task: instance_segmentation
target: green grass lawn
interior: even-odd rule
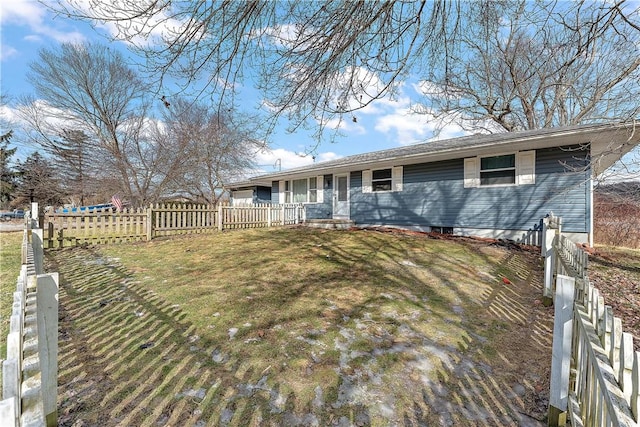
[[[533,301],[541,296],[535,255],[524,252],[513,254],[498,245],[464,239],[441,240],[419,235],[365,231],[330,231],[302,228],[248,230],[160,239],[151,242],[59,250],[49,253],[50,267],[61,271],[61,350],[60,383],[66,391],[60,396],[61,410],[91,423],[108,417],[113,425],[153,425],[164,422],[193,425],[197,419],[211,425],[282,425],[343,423],[381,425],[406,422],[465,422],[468,408],[484,408],[476,416],[492,425],[516,420],[533,406],[509,391],[517,381],[527,393],[544,395],[550,330],[549,314]]]
[[[11,311],[13,300],[13,293],[16,289],[16,280],[19,275],[21,266],[21,248],[23,232],[16,232],[0,233],[0,359],[6,359],[6,341],[10,320]],[[0,379],[1,381],[2,373],[0,369]],[[0,381],[0,391],[2,382]]]

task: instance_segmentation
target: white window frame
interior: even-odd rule
[[[503,153],[473,157],[464,159],[464,188],[481,188],[504,187],[535,184],[535,165],[536,153],[534,149],[529,151],[523,151]],[[515,155],[515,182],[511,184],[481,184],[481,159],[492,157],[504,156],[507,155]],[[513,168],[507,168],[503,169],[492,169],[492,171],[505,170],[510,170]]]
[[[479,170],[479,186],[484,187],[493,187],[512,186],[517,185],[517,162],[516,164],[517,153],[508,153],[504,154],[493,155],[483,156],[479,156],[478,164]],[[491,173],[492,172],[502,172],[504,171],[513,171],[513,183],[489,184],[482,184],[482,176],[483,172]],[[482,170],[482,159],[488,159],[498,157],[504,157],[507,156],[513,156],[513,162],[514,166],[510,167],[502,168],[488,169]]]
[[[279,202],[284,204],[297,203],[310,204],[323,203],[323,195],[324,175],[310,177],[300,178],[279,181]],[[294,195],[293,190],[293,181],[297,181],[299,180],[306,180],[306,194],[305,201],[301,202],[293,202]],[[316,188],[312,189],[310,184],[312,179],[316,179]],[[315,192],[316,196],[316,201],[310,202],[312,192]]]
[[[362,171],[362,193],[387,193],[403,191],[403,166],[390,166],[388,167],[380,167],[375,169],[365,170]],[[391,190],[382,190],[374,191],[374,187],[373,184],[377,181],[387,181],[389,178],[378,180],[373,180],[373,171],[386,170],[391,169]]]

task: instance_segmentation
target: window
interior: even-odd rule
[[[362,193],[381,192],[393,192],[402,191],[403,187],[403,167],[400,166],[390,168],[371,170],[366,170],[362,171]]]
[[[293,185],[293,203],[303,203],[307,201],[307,197],[308,179],[301,179],[292,181]]]
[[[324,177],[322,175],[317,177],[313,177],[293,180],[279,181],[280,196],[279,199],[281,203],[319,203],[323,202],[323,191],[319,184],[322,185]]]
[[[392,172],[391,167],[387,169],[375,170],[372,171],[372,192],[385,191],[391,191],[392,187]]]
[[[495,185],[516,184],[516,179],[515,154],[508,154],[510,155],[505,155],[489,157],[484,157],[480,159],[480,186],[491,185]]]
[[[283,181],[283,185],[284,191],[283,190],[284,198],[284,203],[291,203],[291,181]]]
[[[308,179],[308,188],[309,186],[308,195],[308,202],[313,203],[317,202],[317,187],[318,179],[317,177],[313,177]]]
[[[524,185],[535,184],[535,150],[518,152],[513,154],[504,154],[496,156],[478,157],[464,158],[464,188],[487,186]]]

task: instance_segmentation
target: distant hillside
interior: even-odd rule
[[[625,199],[629,201],[635,201],[640,203],[640,181],[629,181],[603,185],[599,185],[594,188],[595,197],[596,199],[600,196],[607,197],[615,197]]]

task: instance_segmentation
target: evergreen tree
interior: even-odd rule
[[[61,204],[62,200],[62,191],[54,170],[50,161],[37,152],[33,152],[24,162],[18,162],[16,169],[18,174],[14,204],[16,206],[22,206],[26,205],[32,201],[40,203],[41,206],[53,205],[54,206]]]
[[[10,160],[18,148],[9,148],[9,143],[14,131],[10,131],[0,136],[0,206],[6,208],[11,200],[15,185],[16,172],[10,167]]]

